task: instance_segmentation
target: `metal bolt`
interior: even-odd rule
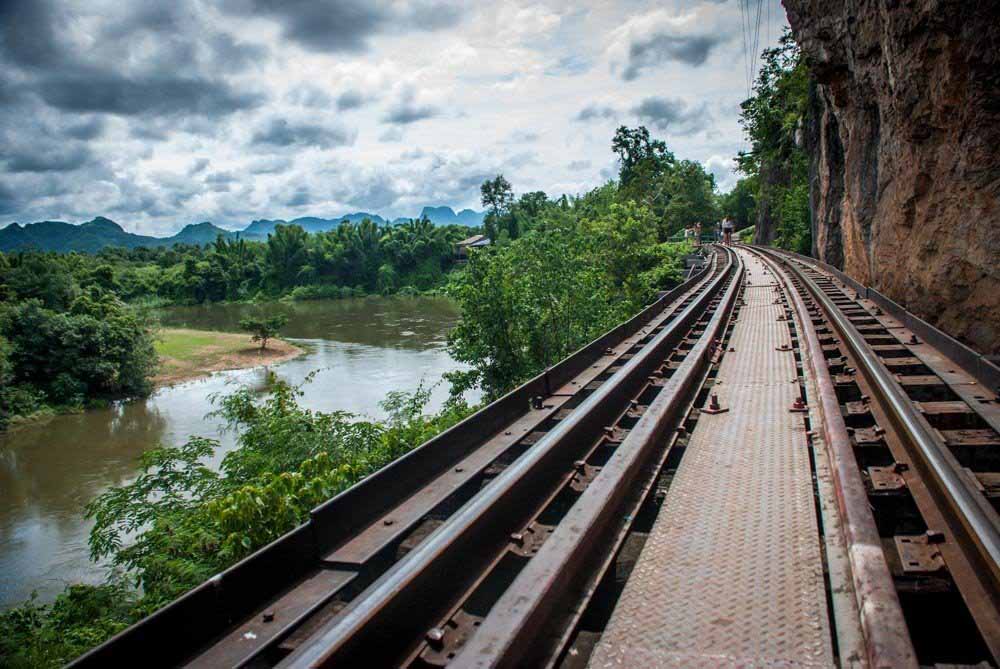
[[[709,408],[713,410],[719,410],[721,407],[718,398],[717,394],[713,393],[711,395]]]
[[[921,343],[920,341],[915,334],[910,336],[910,338],[908,343],[912,345],[916,345]]]
[[[265,611],[262,616],[262,622],[268,623],[273,621],[275,615],[273,611]]]
[[[574,468],[578,471],[584,471],[586,467],[586,462],[582,460],[578,460],[574,462]]]
[[[523,533],[512,533],[510,536],[511,541],[518,545],[523,545],[524,541],[524,537]]]
[[[943,533],[944,532],[928,529],[925,534],[926,538],[928,544],[940,544],[945,542],[945,537]]]
[[[464,470],[464,468],[462,467],[455,467],[454,471],[457,473],[462,473]]]
[[[893,471],[898,474],[902,473],[909,470],[909,464],[902,462],[896,462],[893,466]]]
[[[383,525],[386,526],[390,526],[394,524],[394,520],[388,518],[383,520]]]
[[[440,628],[435,627],[428,631],[425,638],[432,647],[439,649],[443,647],[444,631]]]

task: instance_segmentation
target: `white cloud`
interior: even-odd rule
[[[45,147],[38,156],[0,156],[0,222],[52,219],[84,220],[105,214],[132,230],[166,233],[201,219],[235,227],[256,218],[306,213],[333,216],[355,207],[391,216],[416,214],[423,205],[478,206],[480,182],[501,170],[518,191],[582,192],[616,174],[610,143],[616,125],[645,123],[678,157],[701,161],[724,189],[736,183],[730,159],[742,146],[737,110],[744,88],[738,5],[694,0],[591,0],[570,5],[560,0],[472,2],[419,0],[397,3],[348,1],[358,10],[358,35],[333,38],[307,23],[306,3],[267,4],[267,11],[252,11],[258,0],[181,0],[157,6],[138,0],[59,3],[54,0],[7,0],[31,8],[33,40],[0,42],[0,145],[13,147]],[[58,161],[47,148],[55,143],[68,149]],[[777,0],[770,0],[774,17],[782,17]],[[778,18],[769,31],[773,42],[778,34]]]

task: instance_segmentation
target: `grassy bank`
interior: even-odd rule
[[[154,345],[160,361],[160,368],[153,381],[159,386],[172,384],[200,377],[216,371],[247,368],[278,363],[291,359],[301,354],[303,350],[281,339],[270,339],[267,348],[262,350],[250,341],[249,335],[181,328],[162,328]]]

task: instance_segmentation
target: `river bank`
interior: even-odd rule
[[[444,373],[468,369],[448,356],[446,338],[460,317],[453,302],[439,298],[367,298],[263,304],[268,313],[283,313],[290,318],[282,334],[303,352],[279,364],[269,357],[266,365],[214,372],[196,379],[159,386],[149,397],[46,417],[0,434],[0,610],[18,604],[36,590],[42,603],[50,601],[70,583],[102,583],[106,565],[90,562],[87,542],[92,522],[82,518],[83,506],[109,487],[133,480],[141,453],[158,445],[177,447],[194,437],[216,440],[220,445],[205,464],[214,469],[235,446],[236,434],[213,412],[219,407],[212,399],[246,387],[265,397],[273,376],[293,385],[304,384],[301,406],[313,411],[345,411],[362,418],[383,419],[387,414],[378,404],[392,390],[414,391],[422,384],[433,389],[427,412],[439,411],[449,396],[449,386],[439,381]],[[239,321],[262,305],[216,305],[164,309],[157,316],[165,329],[232,334],[237,350],[252,348],[249,334],[239,334]],[[470,403],[478,402],[479,395],[470,395]]]
[[[249,335],[187,328],[161,328],[155,346],[160,359],[160,367],[153,380],[157,388],[205,377],[214,372],[250,368],[281,363],[300,356],[304,349],[278,338],[269,340],[267,348],[263,349],[251,342]]]

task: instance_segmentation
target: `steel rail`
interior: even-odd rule
[[[543,638],[550,638],[556,609],[581,609],[578,601],[572,607],[562,605],[567,593],[578,590],[587,573],[586,565],[600,563],[604,552],[616,550],[619,542],[610,534],[622,524],[621,509],[633,485],[647,466],[666,432],[684,419],[684,405],[701,386],[717,341],[733,310],[744,270],[741,264],[701,336],[634,427],[534,557],[491,609],[486,618],[449,666],[461,668],[540,666],[539,655],[552,661],[561,649],[544,647]]]
[[[925,418],[918,413],[909,397],[854,326],[818,285],[804,272],[782,258],[783,263],[800,278],[836,328],[886,412],[903,437],[910,443],[935,485],[938,494],[949,510],[954,525],[953,529],[975,549],[974,561],[978,566],[977,577],[991,597],[995,606],[1000,600],[1000,518],[957,465]],[[780,258],[780,254],[771,253]]]
[[[629,361],[554,428],[533,445],[432,534],[357,597],[336,618],[322,627],[278,666],[291,667],[320,667],[339,662],[390,663],[402,650],[401,645],[422,638],[427,619],[440,617],[457,594],[453,591],[470,582],[475,565],[486,563],[507,543],[509,533],[531,516],[518,510],[518,501],[523,506],[525,499],[541,497],[564,460],[570,462],[587,434],[597,434],[624,395],[652,371],[655,360],[661,360],[703,311],[735,269],[733,255],[727,254],[728,264],[690,304]],[[449,591],[443,594],[435,592],[439,587]]]
[[[385,517],[435,477],[450,472],[494,439],[513,441],[520,436],[504,437],[518,421],[525,422],[532,413],[539,421],[556,410],[528,412],[529,399],[550,396],[577,379],[588,379],[619,361],[630,350],[619,345],[635,338],[648,327],[672,319],[683,303],[702,291],[718,268],[715,253],[703,269],[646,308],[504,396],[313,510],[307,521],[71,662],[72,668],[141,663],[151,666],[175,666],[223,643],[236,629],[249,627],[255,619],[259,634],[261,610],[276,616],[254,642],[241,641],[225,666],[237,666],[262,654],[302,625],[342,589],[356,590],[368,572],[381,573],[386,568],[380,557],[377,564],[336,571],[337,567],[323,561],[329,552]],[[298,601],[293,618],[283,609],[274,610],[274,602],[290,597],[302,599],[303,594],[312,599]],[[328,584],[325,590],[318,591],[317,571]],[[396,523],[390,529],[397,530],[403,523]]]
[[[834,384],[808,309],[803,299],[777,261],[758,249],[749,249],[769,267],[776,279],[782,283],[799,319],[805,352],[804,360],[815,379],[827,452],[831,461],[837,505],[841,515],[854,587],[869,665],[873,667],[917,667],[918,663],[890,570],[886,561],[880,537],[870,507],[866,489],[856,462]]]

